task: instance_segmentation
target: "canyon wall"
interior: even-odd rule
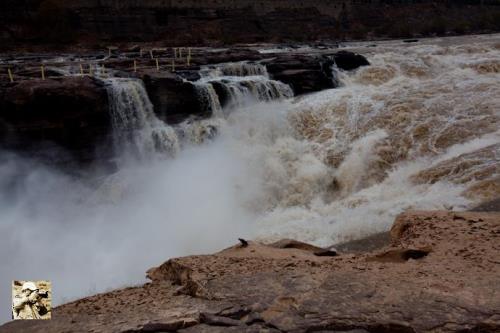
[[[48,43],[57,44],[80,42],[90,45],[113,41],[120,42],[163,41],[168,44],[188,45],[215,44],[229,44],[241,42],[287,42],[298,41],[356,39],[375,37],[402,37],[453,34],[500,31],[500,0],[429,1],[423,0],[353,0],[349,1],[333,0],[259,0],[206,0],[202,1],[158,0],[143,1],[135,0],[76,0],[72,1],[54,0],[5,0],[0,3],[0,41],[3,49],[22,44]]]

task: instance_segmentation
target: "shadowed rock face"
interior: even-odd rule
[[[323,57],[319,59],[305,56],[300,56],[284,55],[274,59],[269,60],[262,62],[267,66],[267,70],[274,79],[281,81],[290,85],[294,91],[296,95],[298,95],[335,87],[335,84],[332,78],[332,69],[333,61],[327,57]]]
[[[110,123],[106,91],[101,82],[88,77],[61,77],[48,80],[30,80],[12,84],[1,88],[2,96],[0,100],[0,140],[2,147],[13,150],[33,154],[51,154],[54,150],[71,152],[73,158],[83,163],[91,162],[95,157],[97,147],[105,147],[110,141]],[[99,156],[104,159],[109,156],[110,151],[100,151]]]
[[[262,1],[244,0],[204,0],[174,1],[152,0],[147,1],[125,0],[118,1],[78,0],[69,1],[55,0],[4,0],[0,5],[0,40],[6,41],[0,47],[9,48],[17,44],[48,43],[56,45],[77,41],[95,44],[111,41],[164,41],[170,43],[189,45],[210,44],[227,44],[243,42],[309,41],[321,39],[336,40],[344,38],[363,38],[369,36],[384,36],[397,37],[415,34],[424,35],[498,30],[498,13],[500,9],[496,0],[435,1],[429,0],[392,1],[384,0],[362,1],[322,0],[266,0]]]
[[[338,68],[344,70],[351,70],[356,69],[362,66],[366,66],[370,65],[366,58],[361,55],[357,54],[353,54],[352,52],[346,51],[340,51],[332,56],[335,63]]]
[[[282,55],[276,58],[269,60],[264,60],[262,63],[266,65],[268,71],[273,78],[288,84],[292,87],[296,95],[299,95],[336,87],[338,83],[333,77],[332,66],[336,66],[339,69],[347,71],[370,65],[367,59],[362,55],[347,51],[341,51],[331,54],[324,55],[321,57],[312,57],[304,55]]]
[[[237,245],[215,254],[174,259],[148,271],[148,277],[153,281],[143,286],[124,289],[79,300],[54,309],[53,320],[45,322],[12,322],[1,327],[0,332],[61,332],[65,331],[138,332],[158,332],[169,331],[192,332],[335,332],[497,332],[500,328],[500,292],[498,281],[500,270],[498,239],[500,231],[500,213],[452,212],[407,212],[398,217],[391,231],[391,244],[379,250],[354,254],[345,253],[332,257],[318,256],[316,247],[288,240],[267,246],[252,242],[245,246]]]
[[[165,74],[152,72],[144,74],[143,80],[150,99],[155,107],[155,112],[159,118],[168,123],[176,123],[186,119],[190,116],[206,117],[212,115],[204,110],[200,104],[197,98],[195,86],[191,82],[186,82],[180,77],[169,73]]]

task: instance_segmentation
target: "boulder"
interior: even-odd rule
[[[296,95],[319,91],[330,88],[334,88],[335,86],[333,81],[327,77],[324,73],[319,70],[303,69],[293,69],[289,70],[285,70],[281,72],[273,74],[273,78],[276,80],[281,81],[290,85]]]
[[[319,91],[336,87],[335,81],[333,80],[331,67],[328,63],[328,59],[324,57],[309,56],[297,54],[288,54],[284,55],[278,55],[272,59],[267,59],[261,62],[267,67],[268,72],[272,78],[290,85],[296,95]]]
[[[371,64],[368,61],[364,56],[348,51],[339,51],[334,54],[333,57],[335,63],[339,69],[346,70],[353,70],[363,66],[367,66]]]
[[[175,74],[168,72],[145,71],[139,74],[143,80],[150,99],[154,106],[155,112],[159,118],[168,123],[174,124],[182,121],[191,116],[206,117],[211,115],[209,108],[200,102],[199,95],[196,85],[186,80]]]

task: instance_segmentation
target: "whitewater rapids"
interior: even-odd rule
[[[389,229],[396,214],[408,209],[468,209],[480,202],[498,197],[500,192],[500,40],[498,35],[477,37],[463,44],[461,38],[426,41],[425,45],[406,45],[392,41],[376,48],[355,48],[368,57],[372,65],[349,74],[338,73],[344,86],[305,97],[290,107],[287,117],[291,131],[285,136],[278,135],[271,146],[263,134],[252,136],[261,145],[262,159],[250,159],[262,165],[262,178],[266,195],[261,198],[260,204],[267,206],[258,221],[258,234],[260,239],[294,238],[322,245],[329,245],[366,236]]]
[[[268,241],[284,238],[292,238],[320,245],[331,245],[388,230],[397,214],[408,209],[467,209],[481,202],[498,197],[500,190],[500,35],[426,40],[414,45],[390,41],[373,48],[366,43],[348,47],[365,55],[372,65],[349,73],[336,73],[342,87],[292,99],[281,84],[277,100],[269,101],[269,95],[242,88],[237,91],[264,100],[218,112],[210,119],[185,122],[175,127],[168,126],[155,117],[141,83],[133,80],[109,79],[110,95],[117,107],[112,110],[117,140],[126,141],[141,158],[123,158],[117,173],[110,176],[97,173],[81,179],[61,173],[47,166],[0,151],[0,221],[1,281],[39,278],[53,281],[55,303],[143,281],[144,271],[172,257],[214,251],[235,243],[237,237]],[[244,87],[240,76],[250,75],[254,86],[271,87],[264,68],[210,70],[206,82],[226,82],[230,86]],[[203,89],[207,104],[220,111],[212,89]],[[0,299],[9,299],[8,283],[0,287]]]

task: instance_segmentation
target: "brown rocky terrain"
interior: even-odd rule
[[[500,287],[498,280],[500,273],[500,212],[453,212],[445,211],[423,212],[410,211],[399,216],[392,227],[390,244],[363,252],[338,252],[288,240],[268,245],[251,242],[234,246],[215,254],[172,259],[147,272],[151,282],[141,286],[128,288],[86,298],[54,308],[52,321],[12,322],[0,327],[1,332],[253,332],[500,332]]]

